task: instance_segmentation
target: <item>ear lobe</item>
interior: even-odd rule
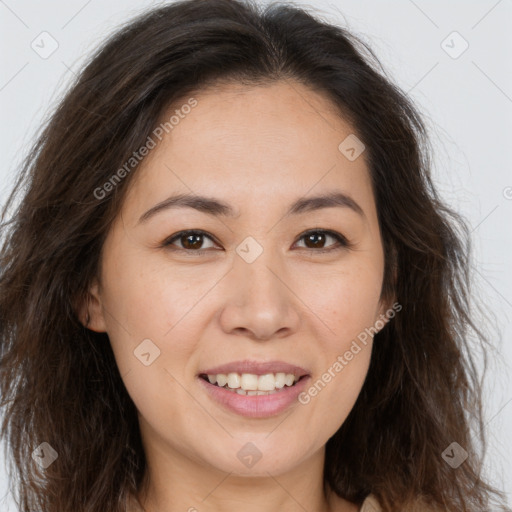
[[[378,331],[380,332],[385,326],[389,322],[402,310],[402,306],[396,299],[394,296],[391,300],[382,305],[377,322],[379,327]]]
[[[99,288],[99,283],[95,278],[85,297],[81,302],[78,317],[83,326],[95,332],[106,332],[106,328]]]
[[[394,244],[395,243],[389,243],[389,252],[388,256],[389,260],[389,271],[392,275],[391,284],[382,288],[381,293],[379,315],[376,322],[380,326],[379,331],[383,329],[384,327],[402,308],[397,301],[395,294],[398,276],[398,252]]]
[[[387,300],[380,300],[380,307],[378,311],[378,315],[375,320],[374,324],[374,328],[377,329],[377,332],[380,332],[394,315],[390,317],[389,312],[392,308],[393,301]]]

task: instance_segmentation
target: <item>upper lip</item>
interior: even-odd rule
[[[276,361],[260,362],[248,360],[242,360],[228,363],[218,366],[200,371],[198,375],[211,375],[235,373],[241,374],[246,373],[258,375],[263,375],[271,373],[279,373],[292,374],[298,377],[309,375],[308,371],[302,367],[281,361]]]

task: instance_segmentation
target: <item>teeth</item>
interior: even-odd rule
[[[257,376],[253,374],[242,374],[241,376],[240,387],[244,390],[249,391],[258,390],[258,386],[259,380],[258,376]]]
[[[217,385],[221,387],[223,387],[226,385],[228,380],[226,375],[224,374],[219,374],[215,376],[212,376],[214,380],[214,382],[209,381],[213,384],[216,382]]]
[[[252,396],[271,394],[280,390],[286,386],[290,387],[300,378],[292,374],[278,373],[275,374],[271,373],[263,375],[247,374],[249,373],[239,374],[234,372],[227,374],[208,375],[207,377],[209,382],[241,394]]]
[[[274,394],[280,391],[276,390],[276,389],[268,391],[252,390],[246,391],[241,388],[236,389],[232,389],[228,387],[224,389],[226,389],[234,393],[236,393],[240,395],[249,396],[262,396]]]
[[[284,388],[285,384],[286,377],[285,373],[277,373],[275,377],[275,387],[278,389]]]
[[[227,377],[227,381],[228,387],[233,388],[231,389],[236,389],[240,387],[240,383],[241,379],[239,374],[235,373],[229,373]]]
[[[275,376],[272,374],[264,374],[266,375],[261,375],[258,379],[258,390],[261,391],[270,391],[275,389]],[[292,384],[294,379],[293,374],[292,376]]]

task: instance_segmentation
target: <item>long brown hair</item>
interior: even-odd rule
[[[139,491],[146,467],[135,407],[124,386],[107,335],[90,331],[78,320],[77,309],[97,272],[102,245],[137,166],[130,169],[111,187],[104,186],[148,139],[163,112],[194,92],[220,83],[267,84],[277,80],[297,81],[324,95],[353,126],[366,149],[385,253],[384,297],[395,297],[404,309],[376,335],[368,376],[352,412],[326,446],[325,485],[347,500],[359,503],[371,492],[379,499],[385,512],[407,510],[418,498],[451,512],[480,512],[504,496],[481,479],[482,463],[476,444],[485,445],[481,406],[481,385],[469,339],[472,335],[483,348],[489,341],[470,318],[470,242],[466,222],[439,199],[431,180],[427,131],[419,113],[408,98],[384,76],[372,51],[346,30],[323,21],[297,6],[276,3],[263,8],[247,0],[184,0],[150,11],[119,30],[101,47],[81,71],[28,154],[2,215],[3,242],[0,254],[0,388],[3,416],[2,431],[16,483],[16,499],[21,511],[70,512],[124,512],[125,498]],[[32,453],[45,442],[58,454],[58,459],[44,470],[34,462]],[[454,441],[470,455],[456,470],[442,456]]]

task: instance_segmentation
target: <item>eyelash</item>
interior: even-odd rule
[[[303,233],[302,233],[298,240],[300,240],[311,234],[324,234],[332,237],[339,243],[324,249],[317,249],[302,247],[304,249],[317,253],[326,253],[343,249],[350,249],[353,245],[342,235],[334,231],[321,229],[313,229]],[[195,250],[176,247],[171,247],[174,241],[178,240],[185,235],[201,235],[208,238],[216,243],[212,236],[201,230],[191,229],[193,230],[184,230],[177,233],[168,238],[162,243],[162,247],[175,251],[179,251],[187,253],[194,256],[206,253],[210,249],[201,249]]]

